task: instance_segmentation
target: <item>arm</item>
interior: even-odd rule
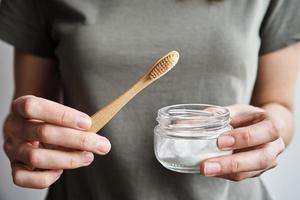
[[[14,77],[15,85],[14,98],[17,98],[21,96],[29,94],[57,101],[59,100],[59,74],[57,65],[57,61],[55,59],[38,57],[25,52],[21,50],[16,49],[14,55]]]
[[[296,44],[287,48],[262,56],[259,61],[258,77],[256,82],[252,100],[252,105],[260,107],[264,109],[272,115],[278,124],[281,130],[281,135],[286,145],[289,143],[292,137],[294,129],[293,118],[293,103],[297,76],[300,65],[300,44]]]
[[[258,75],[253,93],[251,105],[233,105],[229,107],[232,118],[231,125],[235,128],[218,138],[218,147],[222,150],[233,150],[233,155],[208,159],[200,164],[200,169],[201,173],[207,176],[216,176],[227,179],[237,181],[257,176],[277,165],[277,157],[284,149],[291,139],[293,134],[293,103],[295,86],[299,65],[300,43],[262,56],[259,60],[259,64]]]

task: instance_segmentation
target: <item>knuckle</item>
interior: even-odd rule
[[[75,158],[71,156],[69,159],[68,163],[68,167],[72,169],[75,168],[79,167],[78,166],[78,163]]]
[[[256,107],[257,108],[260,110],[257,110],[256,117],[259,119],[264,119],[268,118],[268,113],[263,109]]]
[[[12,149],[12,145],[6,142],[3,144],[4,153],[5,151],[6,155],[12,154],[11,153]]]
[[[80,138],[80,142],[79,146],[80,144],[80,149],[85,150],[83,149],[88,149],[89,146],[88,143],[89,138],[88,140],[88,135],[82,135]]]
[[[38,166],[39,162],[39,157],[38,153],[35,149],[31,149],[33,150],[30,150],[28,157],[28,164],[35,167]]]
[[[253,123],[255,123],[259,122],[268,118],[268,115],[266,111],[260,108],[257,108],[256,106],[256,110],[257,110],[253,115],[254,120]]]
[[[66,116],[67,114],[65,110],[64,110],[61,116],[60,121],[61,125],[62,123],[63,125],[66,120]]]
[[[265,169],[269,167],[273,162],[274,160],[273,156],[269,153],[267,149],[263,151],[261,155],[260,162],[259,160],[259,165],[260,169]]]
[[[280,136],[280,130],[279,126],[275,123],[275,121],[270,118],[269,118],[266,120],[267,124],[269,130],[270,138],[274,140],[278,139]]]
[[[35,97],[31,96],[27,96],[24,100],[23,107],[23,111],[26,117],[27,116],[32,116],[32,114],[33,114],[36,107],[38,103]]]
[[[60,123],[63,124],[67,124],[71,122],[72,117],[69,113],[68,111],[64,110],[63,109],[60,119]]]
[[[231,159],[230,162],[230,173],[235,173],[239,172],[240,168],[240,164],[238,160],[236,159]]]
[[[12,174],[13,183],[18,186],[22,186],[23,185],[23,181],[21,175],[21,174],[18,170],[14,170],[13,169]]]
[[[23,136],[19,134],[24,131],[25,131],[26,127],[23,122],[19,122],[15,120],[15,118],[11,115],[9,115],[6,119],[4,123],[3,124],[3,129],[2,127],[4,139],[8,139],[8,138],[13,140],[15,137],[19,137]]]
[[[18,123],[17,125],[14,120],[12,115],[8,115],[10,116],[7,116],[3,124],[2,130],[3,132],[4,139],[8,138],[9,137],[15,133],[16,132],[18,132],[21,127],[20,128]]]
[[[47,133],[49,132],[50,126],[45,124],[40,124],[42,125],[38,125],[36,129],[36,136],[37,140],[41,141],[45,141],[45,140],[47,137]]]
[[[251,142],[252,138],[251,137],[252,133],[252,129],[250,127],[246,127],[244,132],[241,136],[243,142],[244,140],[245,145],[247,146],[251,146]]]
[[[47,176],[48,175],[44,175],[40,177],[40,181],[39,186],[41,188],[46,188],[50,186],[51,184],[51,177]]]
[[[12,132],[12,129],[13,127],[10,121],[11,120],[6,119],[3,125],[3,131],[4,135],[7,135]]]
[[[239,182],[243,180],[244,180],[244,176],[238,173],[233,175],[232,174],[231,179],[232,181]]]

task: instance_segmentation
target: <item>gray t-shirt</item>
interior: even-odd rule
[[[153,150],[153,131],[157,109],[167,105],[182,103],[205,103],[223,105],[241,103],[248,104],[251,98],[253,87],[255,83],[259,56],[284,47],[300,40],[300,0],[225,0],[218,2],[203,0],[52,0],[45,1],[37,0],[2,0],[0,8],[0,38],[16,47],[40,56],[55,57],[59,60],[59,69],[64,92],[65,104],[90,114],[92,114],[126,90],[153,62],[157,58],[170,50],[178,50],[181,54],[181,59],[175,68],[136,97],[111,121],[99,133],[109,138],[112,144],[112,151],[106,156],[97,156],[91,166],[73,170],[65,170],[61,178],[50,189],[47,196],[48,200],[104,199],[109,200],[115,199],[184,200],[194,199],[215,200],[253,199],[257,200],[270,198],[260,178],[248,179],[239,183],[217,178],[210,178],[195,174],[182,174],[170,171],[162,167],[155,158]]]

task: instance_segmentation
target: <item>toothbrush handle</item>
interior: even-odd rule
[[[149,85],[152,81],[150,80],[146,77],[143,77],[133,85],[125,92],[117,98],[97,112],[91,116],[92,120],[92,125],[90,129],[87,131],[92,132],[97,132],[109,122],[126,104],[142,90]]]

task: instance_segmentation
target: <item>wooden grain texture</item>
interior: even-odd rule
[[[172,51],[162,57],[156,62],[152,66],[141,78],[126,91],[121,95],[100,110],[91,116],[92,120],[92,127],[87,131],[96,133],[103,127],[136,95],[150,84],[161,77],[165,74],[176,65],[179,59],[179,53],[176,51]],[[153,73],[156,73],[154,79]],[[163,70],[161,69],[163,65]]]

